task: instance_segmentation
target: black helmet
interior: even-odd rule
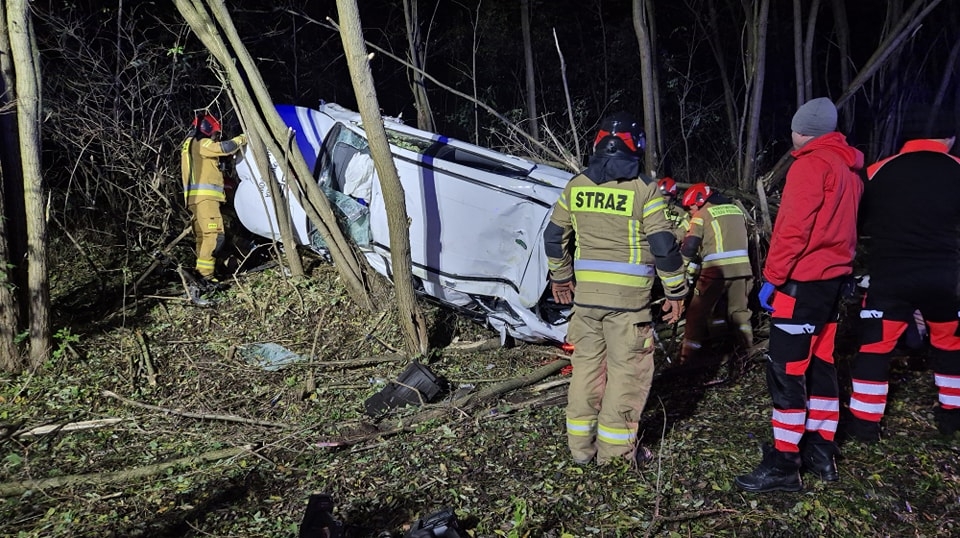
[[[619,112],[605,118],[602,122],[594,142],[594,154],[609,155],[623,154],[634,157],[641,156],[645,149],[645,133],[631,113]]]

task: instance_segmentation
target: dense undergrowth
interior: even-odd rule
[[[176,282],[140,302],[89,317],[64,315],[56,357],[39,372],[0,378],[0,423],[6,425],[0,447],[0,488],[25,481],[87,475],[77,483],[8,490],[0,504],[0,536],[214,536],[258,537],[295,536],[310,492],[330,492],[337,504],[335,514],[355,536],[400,535],[410,522],[446,507],[454,508],[468,536],[960,536],[959,441],[940,437],[931,423],[935,389],[921,358],[896,361],[885,439],[876,445],[844,443],[840,483],[823,483],[807,476],[802,493],[744,494],[733,486],[733,476],[751,470],[760,460],[759,443],[769,439],[769,406],[761,357],[755,358],[735,382],[704,387],[702,377],[658,376],[644,417],[643,440],[655,449],[655,463],[639,469],[626,464],[576,466],[569,457],[563,433],[565,384],[523,388],[466,410],[441,401],[427,408],[444,410],[402,433],[377,436],[421,410],[407,407],[375,421],[363,413],[363,401],[399,375],[408,362],[392,353],[402,342],[394,313],[363,313],[349,301],[331,266],[313,265],[309,281],[294,283],[275,271],[244,275],[219,295],[216,308],[199,308],[184,301]],[[531,372],[563,356],[555,347],[531,345],[477,352],[459,351],[446,344],[491,338],[496,335],[443,309],[426,305],[436,351],[425,362],[454,387],[482,387]],[[269,342],[312,359],[271,372],[246,360],[245,349]],[[38,426],[120,418],[96,429],[27,436],[22,433]],[[124,479],[112,474],[214,453],[230,455],[193,461]],[[186,417],[182,412],[243,418],[246,422]],[[841,339],[839,364],[843,374],[852,348]]]

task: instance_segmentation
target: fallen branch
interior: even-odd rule
[[[236,447],[208,452],[198,455],[137,468],[105,473],[92,473],[77,475],[70,475],[44,479],[29,480],[0,484],[0,498],[19,496],[30,490],[43,490],[52,488],[82,484],[102,484],[121,481],[129,481],[159,474],[170,468],[205,463],[238,456],[255,449],[251,444],[240,447]]]
[[[108,390],[103,390],[101,394],[118,400],[128,405],[160,412],[166,414],[198,419],[203,420],[213,420],[243,423],[248,424],[286,429],[291,429],[290,425],[228,415],[209,414],[189,412],[176,409],[170,409],[134,401],[120,396]]]
[[[54,433],[88,430],[101,428],[113,425],[128,419],[114,418],[102,419],[69,423],[40,426],[24,431],[12,434],[18,438],[39,436]]]

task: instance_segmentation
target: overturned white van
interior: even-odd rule
[[[564,341],[568,309],[553,302],[548,289],[548,271],[541,238],[552,208],[572,173],[414,128],[386,117],[385,126],[394,160],[405,192],[414,275],[423,294],[489,323],[505,341],[508,336],[529,342]],[[334,104],[322,104],[319,109],[291,106],[277,106],[278,113],[295,132],[299,148],[319,185],[344,219],[345,231],[353,238],[372,267],[383,275],[392,276],[387,220],[382,195],[359,114]],[[237,162],[238,184],[233,205],[242,224],[254,234],[278,240],[279,230],[267,189],[248,150]],[[301,245],[323,253],[324,244],[295,197],[288,197],[295,235]]]

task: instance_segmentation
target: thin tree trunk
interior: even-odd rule
[[[426,69],[426,45],[422,35],[419,17],[418,0],[403,0],[404,13],[409,51],[410,63],[421,71],[411,70],[409,76],[417,111],[417,124],[420,129],[427,131],[435,131],[435,125],[432,110],[426,90],[426,79],[419,73]]]
[[[640,55],[640,73],[641,79],[644,129],[646,134],[645,166],[643,172],[655,171],[658,167],[656,149],[657,145],[656,134],[656,116],[653,92],[654,79],[653,74],[653,60],[647,15],[644,4],[644,0],[632,0],[632,18]]]
[[[813,68],[812,64],[813,56],[813,45],[814,41],[816,24],[819,11],[820,0],[813,0],[810,12],[808,16],[806,28],[806,33],[804,41],[804,54],[803,58],[804,74],[804,91],[805,101],[813,97]]]
[[[583,159],[580,147],[580,141],[578,132],[576,126],[566,73],[566,66],[562,51],[560,48],[555,28],[553,30],[553,36],[560,61],[561,75],[564,89],[569,122],[571,131],[571,137],[574,141],[575,154],[575,158],[578,163],[582,163]]]
[[[727,69],[720,38],[718,31],[719,25],[715,2],[714,0],[707,0],[708,10],[708,22],[704,26],[697,17],[698,24],[704,27],[712,53],[717,64],[723,88],[724,109],[726,114],[730,146],[736,150],[738,156],[741,152],[741,147],[738,138],[737,119],[739,115],[730,76]],[[740,159],[735,159],[739,166]]]
[[[645,0],[646,20],[650,38],[651,62],[651,80],[650,91],[652,95],[656,136],[654,136],[656,157],[655,168],[649,168],[649,174],[654,177],[659,177],[658,171],[661,166],[661,158],[665,155],[661,101],[661,95],[659,81],[659,69],[656,61],[658,48],[657,39],[658,35],[653,0]]]
[[[834,28],[840,60],[840,66],[841,87],[845,88],[849,87],[851,79],[850,32],[846,9],[845,0],[833,0],[831,3],[833,8]],[[852,131],[854,123],[854,108],[853,103],[847,102],[842,107],[838,106],[842,123],[842,132],[848,133]]]
[[[743,157],[743,174],[740,178],[740,189],[746,192],[753,186],[756,167],[756,155],[759,142],[759,132],[760,114],[765,77],[766,39],[768,28],[768,20],[770,0],[761,0],[754,18],[747,24],[753,24],[753,38],[751,42],[751,62],[745,67],[750,69],[751,92],[746,125],[746,145]]]
[[[805,92],[805,75],[803,59],[802,0],[793,0],[793,18],[792,22],[793,30],[794,74],[795,74],[796,107],[799,108],[807,99]]]
[[[24,203],[26,211],[28,290],[22,290],[29,303],[30,317],[28,321],[30,341],[29,363],[32,368],[37,368],[50,358],[52,347],[49,312],[49,286],[47,270],[47,231],[45,215],[45,199],[40,156],[41,138],[40,134],[41,108],[39,58],[27,0],[9,0],[7,16],[11,51],[16,73],[16,86],[18,122],[24,185]]]
[[[531,136],[536,139],[540,139],[536,99],[535,75],[530,22],[530,0],[521,0],[520,4],[521,14],[521,26],[523,39],[524,61],[525,67],[526,99],[528,120],[529,124],[528,128]]]
[[[0,261],[0,370],[8,372],[19,372],[22,366],[15,341],[16,334],[19,330],[19,304],[13,290],[17,289],[15,272],[17,265],[12,257],[9,243],[16,240],[11,236],[17,227],[10,225],[12,213],[9,209],[12,201],[7,198],[11,191],[20,191],[19,201],[22,205],[22,191],[21,168],[19,158],[19,146],[13,102],[15,88],[14,67],[10,59],[10,45],[5,9],[0,7],[0,141],[0,209]],[[13,190],[18,184],[21,188]]]
[[[407,350],[412,354],[425,354],[428,350],[425,319],[416,300],[413,283],[412,264],[409,237],[409,225],[404,193],[387,139],[375,92],[374,83],[363,35],[356,0],[337,0],[338,13],[341,19],[341,36],[361,117],[366,131],[371,152],[378,174],[386,208],[390,239],[391,263],[401,325],[404,331]]]

